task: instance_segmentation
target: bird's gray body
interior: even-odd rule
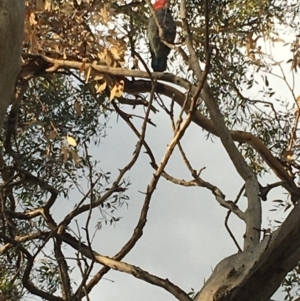
[[[149,21],[148,28],[148,36],[151,54],[152,60],[152,64],[151,64],[153,71],[162,72],[166,70],[167,66],[167,58],[170,52],[170,48],[162,42],[159,36],[159,30],[155,18],[152,16]],[[166,8],[163,8],[156,10],[156,15],[159,23],[163,31],[163,37],[166,42],[173,44],[175,39],[176,33],[176,25],[174,21],[170,11]]]

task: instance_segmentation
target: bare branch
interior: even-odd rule
[[[227,152],[237,171],[246,183],[246,192],[248,199],[248,207],[246,211],[246,231],[244,243],[244,248],[247,248],[259,242],[260,236],[258,232],[254,230],[255,227],[260,229],[261,221],[261,207],[259,197],[259,189],[258,182],[255,175],[248,166],[243,157],[235,145],[229,131],[226,126],[218,105],[211,92],[207,83],[206,83],[201,95],[204,100],[219,136]],[[190,55],[190,66],[200,82],[204,73],[201,70],[197,55],[192,44],[192,38],[186,18],[186,0],[181,0],[181,15],[184,33],[186,37],[186,42]],[[206,12],[208,9],[208,3],[206,3]],[[208,22],[208,18],[206,14],[206,22]],[[208,42],[206,41],[206,46]]]
[[[160,165],[158,166],[154,175],[147,188],[146,195],[144,203],[138,224],[136,228],[136,231],[131,238],[118,254],[116,254],[114,258],[121,258],[125,256],[132,248],[135,244],[137,240],[141,237],[142,233],[142,229],[144,228],[146,222],[146,218],[151,198],[156,188],[158,182],[161,176],[164,171],[164,169],[167,164],[176,145],[182,137],[184,133],[191,121],[192,114],[195,108],[196,102],[197,101],[193,100],[189,112],[188,116],[184,123],[179,127],[178,127],[170,144],[169,145]],[[115,268],[107,264],[106,267],[99,271],[98,273],[91,283],[89,283],[88,287],[89,291],[103,276],[108,270],[108,268]],[[143,131],[139,138],[145,145],[144,140],[144,136]],[[119,110],[115,104],[114,105],[115,109],[123,116],[125,115]],[[148,282],[154,284],[156,283],[151,282],[148,278]],[[150,110],[151,101],[149,103],[149,108]],[[135,276],[135,272],[133,275]]]
[[[263,201],[266,201],[267,199],[267,195],[272,189],[277,187],[280,186],[284,186],[285,182],[281,181],[280,182],[272,183],[274,184],[269,184],[266,186],[265,187],[260,185],[260,196]]]
[[[55,257],[57,261],[59,274],[61,283],[62,291],[62,295],[63,299],[69,300],[71,296],[72,291],[71,287],[71,283],[68,271],[68,266],[65,258],[63,253],[61,249],[62,245],[60,238],[56,238],[55,240],[54,238],[54,247]]]
[[[277,158],[276,159],[261,140],[250,133],[243,131],[230,131],[233,140],[240,143],[246,143],[253,147],[261,156],[266,163],[281,180],[287,182],[284,186],[289,192],[296,195],[300,192],[293,179],[288,173]],[[67,69],[72,68],[80,70],[82,63],[65,60],[59,60],[47,57],[43,57],[39,55],[23,55],[33,60],[38,60],[40,63],[28,65],[29,69],[27,71],[27,65],[24,66],[23,70],[24,76],[30,74],[34,75],[37,71],[42,72],[46,66],[50,67],[54,63],[58,68]],[[139,77],[140,78],[149,78],[149,73],[137,70],[130,70],[119,68],[113,68],[105,66],[93,65],[93,68],[100,73],[108,73],[113,75]],[[152,82],[140,80],[130,81],[126,78],[122,78],[125,82],[124,91],[128,93],[134,94],[150,92],[152,88]],[[155,88],[158,93],[174,98],[177,103],[182,106],[185,98],[185,95],[176,89],[168,85],[161,83],[156,83]],[[216,126],[207,118],[198,111],[193,114],[193,122],[194,122],[212,134],[219,136]],[[169,82],[180,86],[189,89],[190,84],[186,80],[168,73],[152,73],[152,75],[155,79]],[[213,96],[209,93],[204,95],[208,99]],[[50,61],[50,65],[47,65],[46,61]],[[86,63],[86,67],[91,66]],[[35,66],[39,70],[34,70]]]
[[[167,279],[163,279],[153,275],[145,271],[138,267],[131,265],[127,263],[118,261],[108,257],[101,255],[95,251],[91,251],[89,247],[80,242],[70,235],[66,233],[61,236],[64,242],[70,245],[76,250],[80,251],[83,255],[90,259],[95,258],[97,262],[106,266],[112,269],[129,274],[137,278],[152,284],[163,288],[167,291],[171,293],[174,297],[181,301],[191,301],[190,297],[183,291],[177,286]]]
[[[242,252],[242,250],[239,245],[233,234],[228,225],[228,221],[232,210],[229,210],[226,216],[225,221],[224,223],[226,228],[229,233],[230,236],[233,240],[235,244],[236,245],[239,252]],[[232,203],[236,206],[239,200],[242,195],[242,194],[245,189],[245,185],[243,185],[238,194],[235,201]]]

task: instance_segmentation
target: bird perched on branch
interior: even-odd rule
[[[173,44],[175,39],[176,33],[176,25],[169,9],[169,0],[157,0],[153,6],[156,14],[156,18],[153,16],[150,18],[148,26],[148,36],[151,54],[152,61],[151,65],[154,72],[162,72],[166,70],[167,66],[167,58],[170,52],[170,48],[162,41],[166,41],[168,43]],[[159,35],[159,30],[158,23],[161,28],[163,34],[161,38]]]

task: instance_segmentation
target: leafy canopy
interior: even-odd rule
[[[219,135],[206,104],[200,100],[204,95],[195,93],[196,87],[202,86],[191,59],[196,57],[203,71],[209,57],[209,69],[206,75],[210,93],[223,115],[225,123],[245,160],[253,172],[261,176],[267,172],[274,173],[285,183],[288,197],[285,201],[279,201],[275,208],[292,208],[291,196],[297,190],[294,181],[300,170],[298,133],[299,111],[299,99],[296,82],[300,59],[298,31],[300,5],[298,1],[264,0],[247,0],[209,1],[209,7],[201,0],[187,1],[185,10],[180,1],[172,1],[171,8],[178,27],[177,39],[169,58],[169,73],[154,75],[150,73],[149,53],[146,36],[147,20],[151,14],[150,1],[26,0],[25,33],[23,48],[23,65],[17,86],[17,100],[11,105],[2,134],[2,152],[0,158],[2,170],[0,225],[1,229],[0,292],[6,298],[15,300],[34,295],[49,300],[78,300],[84,298],[112,267],[125,271],[125,266],[116,264],[131,250],[142,235],[151,197],[161,176],[177,184],[206,187],[216,195],[216,187],[200,179],[181,152],[196,182],[176,179],[163,170],[175,146],[181,147],[179,141],[192,120],[209,135]],[[93,247],[89,226],[92,210],[100,210],[101,216],[96,222],[99,231],[103,223],[114,224],[120,219],[116,210],[128,201],[127,190],[131,186],[126,174],[136,163],[142,148],[147,150],[155,174],[147,189],[144,206],[133,236],[113,258],[114,264],[101,257],[94,258],[89,252]],[[133,157],[125,167],[121,168],[117,177],[112,179],[110,171],[101,170],[101,161],[90,154],[91,146],[99,147],[105,138],[108,120],[116,116],[123,119],[139,138]],[[145,129],[152,123],[150,115],[159,112],[173,120],[174,136],[162,163],[158,164],[145,138]],[[63,220],[58,220],[52,210],[55,203],[68,201],[71,193],[78,196],[73,211],[65,212]],[[174,105],[176,101],[189,114],[188,104],[193,103],[194,116],[190,114],[185,123],[174,121]],[[299,280],[295,269],[286,279],[285,286],[287,297],[292,299],[292,291]],[[131,122],[137,117],[130,108],[143,107],[145,114],[141,118],[145,122],[140,130]],[[236,205],[225,201],[225,197],[221,192],[216,199],[227,209],[234,211]],[[65,246],[75,249],[76,264],[64,256]],[[78,269],[83,277],[81,283],[73,283],[72,270]],[[75,219],[86,213],[86,224],[76,227]],[[278,61],[275,51],[278,47],[286,52],[284,60]],[[279,80],[289,93],[283,97],[274,79]],[[88,281],[96,262],[105,265]],[[152,278],[139,271],[148,282],[156,283]],[[188,41],[196,53],[190,53]],[[168,289],[169,282],[160,285]],[[171,101],[164,105],[166,97]],[[184,131],[178,128],[183,124]],[[85,231],[77,231],[83,227]]]

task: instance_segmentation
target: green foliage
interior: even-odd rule
[[[82,63],[81,69],[74,72],[58,69],[56,73],[38,72],[28,82],[29,86],[17,109],[14,103],[2,134],[3,156],[7,170],[14,170],[9,178],[3,181],[1,190],[0,241],[6,249],[0,253],[0,290],[2,295],[9,295],[12,300],[19,300],[26,294],[22,283],[27,266],[18,249],[19,245],[31,252],[38,261],[31,270],[30,279],[39,289],[54,295],[61,292],[58,256],[51,251],[43,253],[44,247],[54,240],[58,226],[51,228],[51,218],[40,212],[52,206],[55,201],[64,202],[76,195],[74,206],[92,206],[84,211],[91,214],[93,204],[103,198],[96,207],[99,213],[95,225],[97,230],[103,229],[103,225],[113,225],[121,219],[117,209],[127,204],[128,198],[126,192],[130,185],[130,180],[122,178],[117,184],[109,171],[102,170],[101,164],[90,154],[90,145],[100,146],[105,137],[108,120],[122,102],[135,106],[134,100],[148,101],[144,95],[126,93],[116,101],[114,95],[109,102],[109,93],[123,77],[107,72],[96,78],[84,64],[88,62],[111,67],[131,68],[134,54],[141,54],[146,65],[149,59],[145,30],[150,12],[146,2],[102,1],[92,4],[92,1],[52,1],[52,8],[43,10],[35,7],[37,1],[28,1],[28,15],[33,14],[32,20],[27,21],[27,32],[24,47],[25,54],[41,54]],[[275,157],[289,170],[299,169],[299,143],[291,129],[295,126],[295,110],[298,100],[282,71],[289,65],[294,73],[299,66],[299,44],[295,32],[299,27],[300,5],[298,1],[264,0],[237,0],[219,1],[209,1],[211,66],[207,80],[213,95],[217,101],[229,129],[250,132],[262,141]],[[205,6],[203,0],[187,1],[187,18],[197,56],[203,68],[207,55],[205,44]],[[281,36],[287,33],[293,36],[290,55],[284,62],[278,62],[261,46],[260,41],[268,41],[273,44],[282,43]],[[238,147],[252,170],[260,176],[269,171],[267,165],[258,153],[248,144],[240,143]],[[173,51],[170,60],[169,69],[175,76],[179,76],[195,84],[197,80],[190,67],[177,51]],[[181,25],[180,1],[173,1],[171,7],[178,24],[178,40],[175,45],[186,51],[185,38]],[[295,288],[300,287],[297,268],[288,275],[283,285],[288,300],[292,300]],[[280,98],[280,92],[271,79],[277,77],[290,91],[290,95],[285,99]],[[291,203],[281,201],[275,209],[290,209]],[[210,117],[203,102],[197,107],[204,116]],[[70,232],[72,219],[64,223],[62,232]],[[102,197],[115,185],[115,190],[106,198]],[[92,84],[100,84],[104,88],[99,92]],[[72,268],[68,266],[67,271],[72,279]],[[89,192],[81,188],[87,184]],[[294,160],[287,159],[290,154]],[[129,78],[134,82],[140,80]],[[46,2],[38,2],[43,6]],[[9,242],[15,240],[15,245]]]

